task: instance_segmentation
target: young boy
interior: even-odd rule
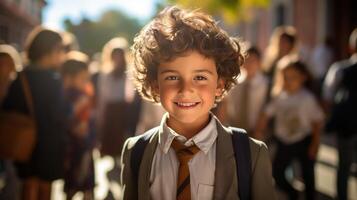
[[[207,15],[197,11],[188,11],[175,7],[170,7],[165,9],[143,29],[134,41],[133,49],[135,65],[133,74],[137,89],[145,99],[161,104],[167,112],[163,117],[161,124],[157,127],[140,136],[129,138],[124,145],[122,156],[122,177],[123,199],[244,199],[238,193],[247,185],[237,180],[237,168],[248,163],[241,163],[235,159],[235,153],[232,142],[232,129],[224,127],[210,111],[214,106],[235,83],[235,79],[239,75],[243,57],[239,42],[230,37]],[[249,199],[275,199],[270,163],[266,146],[261,142],[249,138],[247,146],[251,154],[251,166],[250,180]],[[143,138],[149,138],[140,159],[137,154],[139,148],[143,148],[142,144]]]

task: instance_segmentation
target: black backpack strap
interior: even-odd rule
[[[153,128],[142,135],[138,140],[133,147],[131,154],[130,161],[131,170],[133,179],[135,184],[137,185],[138,183],[138,178],[140,166],[145,149],[151,137],[157,130],[157,128]]]
[[[232,127],[229,128],[233,131],[232,138],[232,140],[236,162],[238,183],[238,190],[239,196],[241,200],[247,200],[251,199],[251,155],[249,142],[249,138],[246,131],[243,129],[236,128]]]

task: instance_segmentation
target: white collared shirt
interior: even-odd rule
[[[171,147],[171,143],[176,138],[187,146],[191,146],[193,143],[197,145],[200,150],[197,154],[195,154],[191,161],[188,162],[190,174],[191,198],[193,200],[206,199],[212,199],[213,197],[215,164],[216,158],[216,149],[217,127],[214,117],[212,116],[209,124],[196,135],[188,140],[184,136],[180,135],[167,126],[166,122],[167,118],[167,114],[165,114],[160,125],[159,142],[154,155],[150,177],[150,194],[152,199],[157,200],[172,200],[176,199],[177,179],[179,164],[175,152]]]

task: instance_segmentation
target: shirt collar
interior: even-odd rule
[[[207,154],[209,150],[215,141],[217,137],[217,126],[215,118],[211,112],[210,122],[198,133],[193,137],[188,140],[187,139],[187,138],[177,133],[169,127],[168,127],[166,122],[168,117],[168,113],[166,113],[163,117],[160,126],[159,134],[160,132],[159,146],[162,151],[166,154],[170,148],[171,146],[172,141],[177,137],[178,140],[184,143],[185,146],[190,146],[194,144],[202,151],[206,154]]]

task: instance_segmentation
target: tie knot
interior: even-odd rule
[[[195,144],[191,146],[188,147],[183,144],[175,139],[172,142],[171,146],[175,151],[178,159],[180,163],[181,164],[185,164],[190,160],[191,160],[194,155],[200,150]]]

